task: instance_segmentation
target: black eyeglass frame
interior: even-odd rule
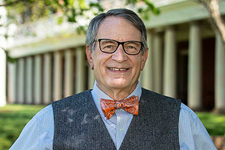
[[[99,46],[100,50],[104,53],[112,54],[112,53],[116,52],[116,51],[121,43],[121,46],[122,44],[123,50],[124,52],[129,55],[138,55],[141,51],[143,47],[143,43],[140,41],[127,41],[121,42],[111,39],[97,39],[93,41],[95,42],[99,42]],[[114,51],[110,52],[106,52],[101,49],[101,47],[100,42],[103,40],[109,40],[114,41],[118,43],[118,45]],[[137,53],[133,54],[127,53],[124,47],[124,43],[128,43],[126,42],[137,42],[141,44],[141,48],[140,49]]]

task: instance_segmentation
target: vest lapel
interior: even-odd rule
[[[137,116],[134,115],[131,123],[128,129],[127,133],[121,146],[120,150],[133,149],[133,150],[140,149],[141,143],[146,144],[147,148],[148,147],[149,150],[150,146],[148,146],[151,142],[150,138],[149,141],[148,139],[150,136],[151,138],[153,134],[151,130],[149,130],[150,126],[149,127],[149,122],[151,122],[151,118],[148,118],[149,115],[146,115],[146,111],[149,110],[146,104],[145,106],[145,101],[143,98],[143,92],[139,104],[139,115]],[[148,142],[143,142],[147,140]],[[147,111],[148,113],[152,113],[150,112],[149,112]],[[145,140],[142,142],[140,141]]]
[[[145,149],[156,150],[166,150],[170,149],[177,150],[179,149],[178,126],[179,113],[180,101],[174,106],[174,99],[172,100],[173,106],[177,107],[172,112],[170,111],[174,109],[169,106],[169,110],[168,107],[169,103],[167,103],[165,97],[160,97],[154,93],[146,90],[142,88],[142,94],[141,99],[139,103],[139,116],[133,116],[133,118],[129,128],[122,144],[119,150],[141,150]]]
[[[96,145],[95,149],[101,149],[114,150],[116,149],[111,137],[100,115],[92,97],[90,92],[90,103],[89,101],[90,106],[87,108],[86,108],[88,116],[91,116],[88,118],[92,119],[92,122],[87,125],[89,126],[85,127],[90,131],[86,133],[89,134],[89,139],[87,139],[87,144],[90,140],[94,140],[92,141],[95,142]],[[92,108],[94,109],[91,109]]]
[[[115,146],[99,113],[96,107],[92,97],[90,91],[86,91],[86,92],[66,98],[66,99],[59,101],[53,103],[54,117],[55,126],[54,139],[53,146],[54,150],[69,150],[74,149],[89,150],[104,149],[111,150],[115,150]]]

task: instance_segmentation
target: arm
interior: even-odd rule
[[[216,149],[207,131],[202,123],[195,113],[189,108],[183,104],[181,106],[179,122],[179,132],[180,146],[181,150],[216,150]]]
[[[54,131],[54,123],[53,116],[52,107],[53,106],[49,105],[36,114],[27,124],[24,128],[19,137],[9,150],[23,150],[27,149],[31,150],[42,149],[51,150],[52,148],[53,137]]]

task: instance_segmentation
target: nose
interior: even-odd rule
[[[116,51],[112,54],[112,59],[118,62],[122,62],[126,60],[127,60],[127,54],[124,52],[122,44],[121,46],[120,44]]]

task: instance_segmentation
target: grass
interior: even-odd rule
[[[0,108],[0,150],[6,150],[10,148],[10,147],[15,141],[24,127],[27,122],[40,110],[46,106],[26,105],[8,105],[5,107]],[[203,123],[211,136],[222,135],[224,135],[225,131],[225,115],[219,115],[206,112],[197,113],[197,114]]]
[[[45,106],[40,106],[22,105],[8,105],[5,107],[0,107],[0,150],[6,150],[10,148],[10,147],[15,141],[18,137],[25,125],[38,111],[44,107]]]
[[[197,114],[199,118],[202,122],[211,136],[221,135],[225,135],[225,115],[213,114],[214,113],[204,112],[200,112],[202,113],[197,113]]]

